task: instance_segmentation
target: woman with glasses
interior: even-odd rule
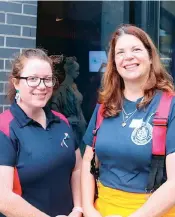
[[[8,97],[12,103],[10,109],[3,112],[0,116],[0,216],[27,217],[43,217],[52,216],[50,217],[60,216],[81,217],[82,213],[80,193],[80,177],[80,173],[81,157],[80,152],[74,139],[73,133],[66,118],[62,115],[49,109],[46,105],[52,95],[53,89],[57,81],[53,73],[53,65],[52,61],[45,52],[39,49],[27,49],[15,59],[12,66],[12,72],[10,77]],[[17,192],[13,183],[15,179],[19,188]]]

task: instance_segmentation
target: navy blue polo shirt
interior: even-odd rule
[[[105,118],[103,121],[97,134],[96,147],[96,153],[100,162],[100,175],[99,179],[102,184],[108,187],[121,190],[128,192],[136,192],[145,193],[145,188],[147,187],[149,171],[151,167],[152,145],[152,134],[153,126],[152,121],[159,103],[162,92],[159,91],[154,97],[149,105],[145,109],[137,110],[127,122],[125,127],[122,126],[123,120],[122,112],[117,117]],[[172,101],[168,121],[168,127],[166,141],[166,155],[175,152],[175,96]],[[99,106],[98,104],[95,109],[86,132],[83,139],[85,144],[92,146],[93,135],[92,132],[95,127],[97,113]],[[136,110],[136,106],[141,99],[134,102],[126,99],[124,99],[124,108],[128,114]]]
[[[74,168],[76,159],[75,154],[75,150],[77,149],[71,128],[68,125],[63,119],[52,113],[51,109],[44,108],[47,120],[47,126],[45,130],[40,124],[29,118],[19,106],[15,103],[13,103],[9,110],[7,110],[0,115],[0,165],[5,165],[15,167],[17,168],[22,189],[22,197],[32,205],[50,216],[63,215],[68,215],[71,211],[73,207],[73,201],[70,181],[73,168]]]

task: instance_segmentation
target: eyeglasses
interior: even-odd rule
[[[19,77],[15,77],[15,78],[20,79],[25,79],[29,87],[36,87],[40,85],[42,79],[43,81],[43,82],[45,86],[50,88],[55,86],[55,85],[57,82],[57,78],[53,76],[54,77],[40,78],[35,76],[23,77],[17,76]]]

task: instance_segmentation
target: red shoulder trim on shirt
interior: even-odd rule
[[[61,120],[65,121],[68,126],[70,126],[68,119],[62,114],[53,110],[51,110],[54,115],[58,116]]]
[[[2,131],[5,135],[9,137],[10,135],[10,123],[14,118],[12,114],[9,109],[0,114],[0,131]],[[20,183],[20,181],[18,173],[16,166],[14,169],[14,173],[13,188],[13,192],[19,195],[22,195],[22,191]]]
[[[14,118],[12,114],[9,109],[0,114],[0,131],[2,131],[5,135],[9,137],[10,133],[10,123],[13,119]]]

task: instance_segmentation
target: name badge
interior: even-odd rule
[[[132,123],[128,126],[131,128],[137,128],[141,127],[142,123],[143,123],[143,119],[134,119],[130,122]]]

